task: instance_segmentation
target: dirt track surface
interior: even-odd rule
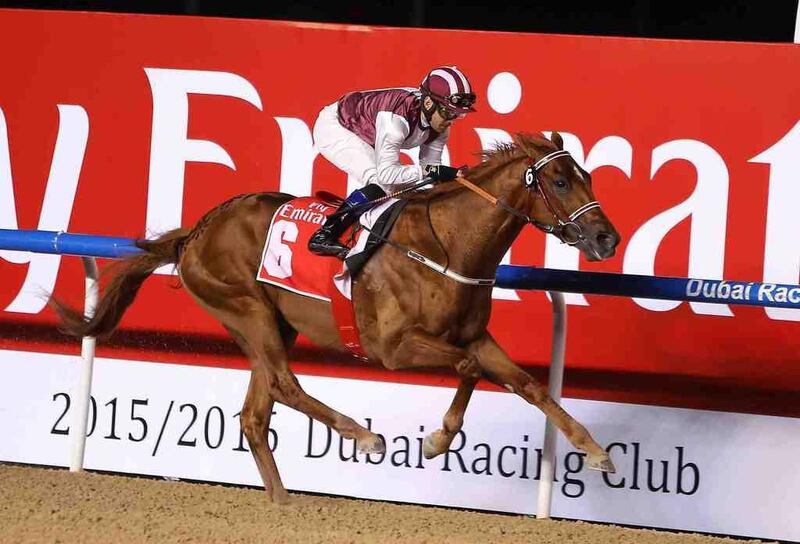
[[[293,494],[290,506],[277,506],[266,503],[262,490],[84,473],[72,474],[67,471],[0,464],[0,541],[18,543],[51,542],[113,542],[117,543],[168,542],[363,543],[470,543],[501,542],[505,544],[582,544],[626,543],[647,544],[701,544],[755,542],[685,534],[664,533],[577,522],[536,520],[532,518],[393,504],[381,502]]]

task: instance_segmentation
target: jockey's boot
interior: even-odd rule
[[[313,234],[309,240],[308,247],[311,252],[323,256],[335,256],[343,260],[350,249],[339,241],[339,237],[352,225],[365,210],[362,208],[350,210],[355,207],[385,195],[382,189],[376,185],[367,185],[364,189],[354,190],[334,213],[329,216],[323,226]]]
[[[335,256],[342,260],[350,249],[338,240],[344,232],[355,220],[356,214],[346,212],[341,215],[327,218],[325,224],[312,235],[308,243],[308,248],[312,253],[323,256]],[[337,212],[343,209],[346,204],[342,204]]]

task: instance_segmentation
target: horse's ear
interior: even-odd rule
[[[559,150],[563,150],[563,140],[561,136],[558,132],[554,131],[553,131],[551,135],[550,140],[556,145]]]

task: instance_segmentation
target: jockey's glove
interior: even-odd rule
[[[455,179],[459,172],[458,168],[442,165],[426,165],[424,170],[426,175],[435,183],[438,182],[451,181]]]

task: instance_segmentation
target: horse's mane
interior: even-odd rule
[[[498,143],[491,148],[480,153],[481,162],[477,165],[468,169],[465,176],[475,181],[480,181],[489,174],[523,157],[532,155],[536,152],[545,148],[552,148],[554,144],[539,133],[516,133],[511,143]]]
[[[554,144],[540,133],[516,133],[511,143],[497,143],[492,147],[477,154],[480,159],[479,164],[465,169],[464,177],[478,184],[488,177],[511,163],[540,150],[554,148]],[[409,200],[427,200],[466,189],[455,181],[438,186],[431,190],[416,194],[410,197]]]

